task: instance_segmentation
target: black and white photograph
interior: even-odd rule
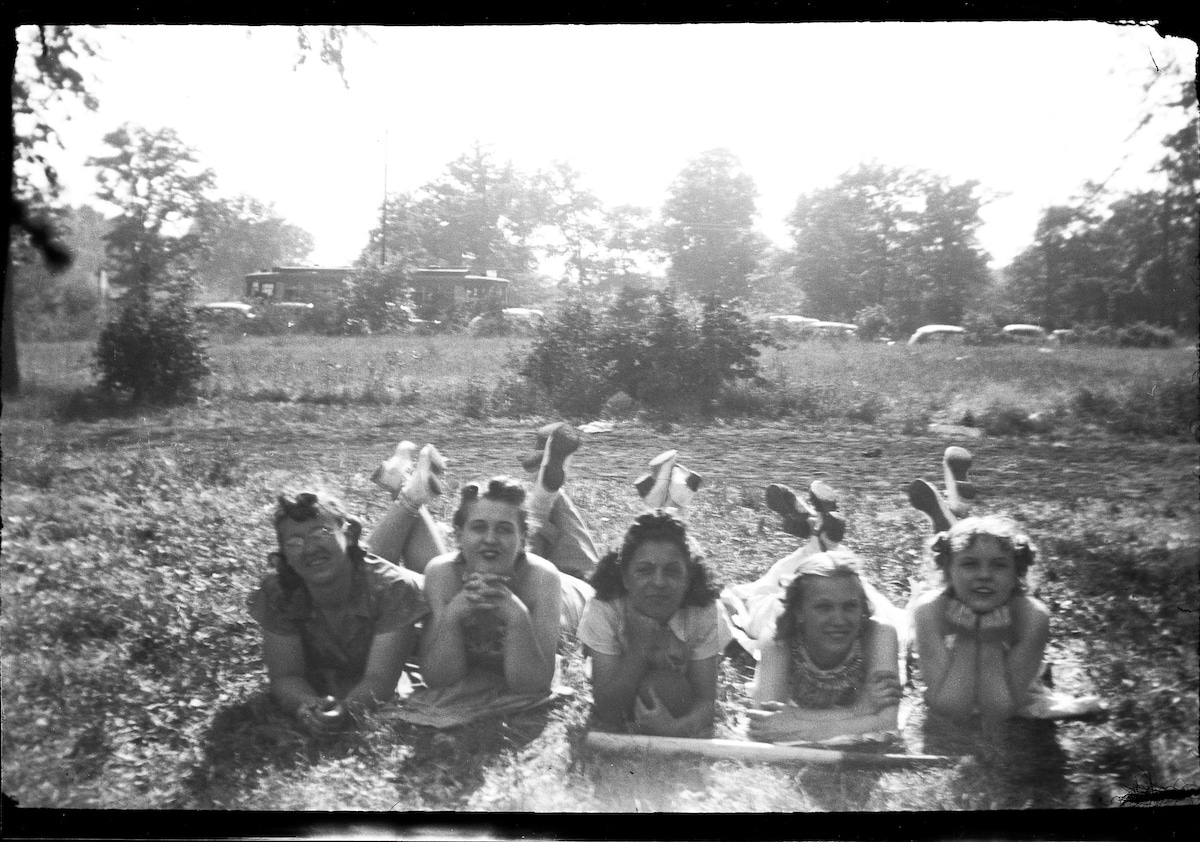
[[[922,816],[955,813],[985,838],[1030,837],[1022,816],[1077,810],[1079,832],[1200,806],[1200,395],[1198,387],[1200,131],[1196,43],[1148,20],[899,21],[466,24],[21,23],[13,27],[13,182],[4,293],[0,601],[4,831],[22,836],[21,816],[98,811],[170,817],[170,835],[199,833],[179,811],[282,817],[328,813],[327,838],[440,838],[435,816],[459,815],[458,837],[677,838],[677,831],[631,823],[635,814],[688,813],[688,838],[848,838],[825,814],[895,817],[875,838],[928,838]],[[813,813],[761,835],[743,814]]]

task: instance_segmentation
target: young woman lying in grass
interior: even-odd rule
[[[674,513],[661,509],[639,515],[626,533],[620,548],[603,556],[592,581],[597,593],[585,608],[578,635],[591,659],[591,678],[596,718],[608,729],[661,736],[704,737],[712,734],[719,661],[731,637],[729,622],[700,548],[689,536],[685,525]]]
[[[898,644],[896,628],[873,617],[855,557],[848,550],[838,549],[809,556],[802,562],[785,591],[773,638],[764,639],[750,694],[760,709],[750,711],[749,733],[754,739],[771,742],[808,742],[897,729],[901,686],[898,674]]]
[[[549,561],[526,551],[527,517],[524,486],[509,477],[497,477],[464,485],[452,520],[459,549],[429,561],[425,571],[426,594],[432,613],[423,636],[421,648],[422,677],[430,688],[448,687],[462,681],[474,671],[495,673],[510,692],[532,694],[549,690],[554,675],[563,596],[561,574]]]
[[[249,612],[262,628],[264,658],[272,697],[312,732],[328,732],[344,726],[354,714],[392,699],[405,664],[415,651],[418,637],[416,626],[428,613],[417,574],[370,554],[358,544],[363,525],[346,513],[338,500],[316,491],[280,496],[273,520],[280,549],[269,556],[276,567],[249,599]]]
[[[925,699],[932,710],[958,719],[978,715],[991,722],[1035,711],[1041,696],[1039,678],[1049,634],[1049,610],[1040,601],[1026,594],[1026,574],[1037,552],[1027,536],[1008,518],[990,516],[961,519],[933,540],[934,559],[943,576],[946,588],[919,596],[912,608],[921,673],[926,686]]]

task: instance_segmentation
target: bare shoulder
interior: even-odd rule
[[[873,643],[878,641],[882,642],[891,641],[893,642],[898,641],[898,633],[896,627],[888,621],[872,617],[866,620],[864,624],[864,636],[867,641]]]
[[[550,585],[559,586],[561,575],[554,564],[541,556],[527,552],[526,559],[529,566],[529,582],[536,587],[541,587]]]
[[[435,557],[428,562],[424,571],[426,592],[434,592],[445,589],[452,584],[461,584],[462,575],[458,564],[459,556],[457,552],[447,552]]]
[[[1050,610],[1043,602],[1029,595],[1019,595],[1012,598],[1010,603],[1014,618],[1019,623],[1049,623]]]
[[[944,590],[938,589],[921,594],[910,607],[915,619],[919,621],[930,616],[936,616],[944,609],[945,595]]]

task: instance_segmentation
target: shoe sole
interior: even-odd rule
[[[578,449],[581,443],[581,437],[568,425],[564,423],[551,432],[544,447],[548,452],[548,458],[544,457],[542,461],[540,479],[542,485],[549,491],[557,491],[565,481],[564,463],[566,459]]]
[[[956,520],[946,506],[941,496],[935,488],[925,480],[915,480],[908,487],[908,497],[911,505],[916,509],[930,518],[935,533],[947,531]]]
[[[966,476],[972,462],[972,454],[963,447],[952,446],[945,450],[943,459],[944,481],[947,502],[951,511],[959,518],[966,516],[968,508],[964,500],[973,498],[975,490],[973,485],[967,481]]]

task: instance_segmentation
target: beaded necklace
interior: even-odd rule
[[[791,644],[792,666],[790,681],[793,701],[801,708],[822,709],[848,705],[853,702],[863,678],[863,658],[861,638],[856,638],[842,663],[829,669],[822,669],[812,662],[801,639],[797,636]]]

